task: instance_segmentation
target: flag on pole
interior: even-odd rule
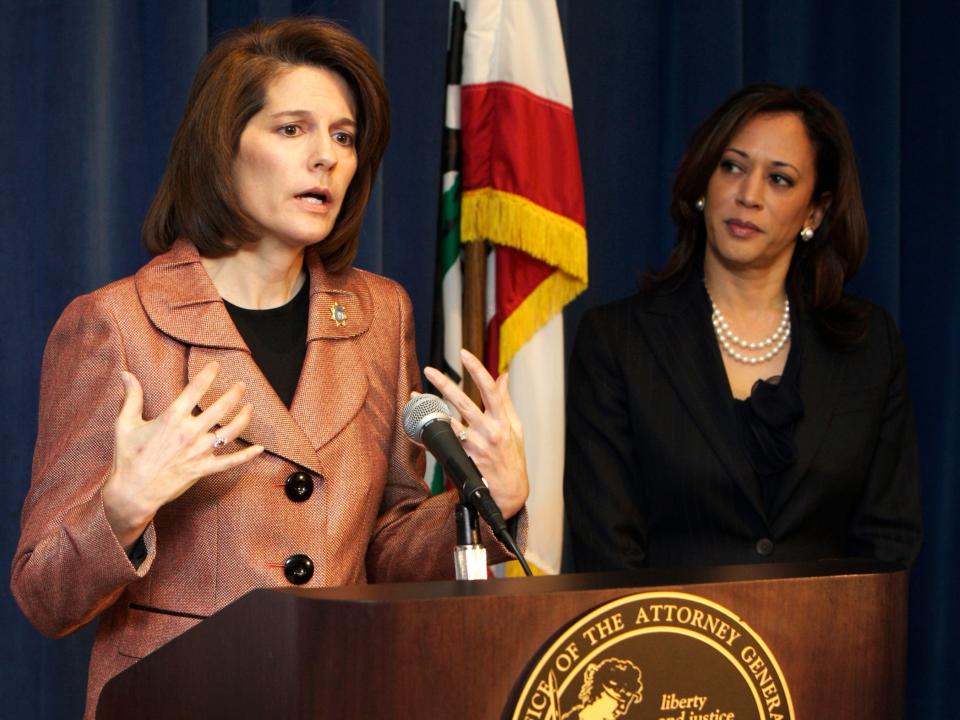
[[[463,8],[460,2],[452,1],[450,7],[450,27],[447,52],[445,117],[441,155],[442,185],[435,269],[436,284],[434,292],[430,363],[458,383],[462,383],[462,365],[459,354],[462,343],[462,296],[463,288],[460,225],[461,190],[460,185],[460,85],[462,62],[462,47],[465,25]],[[442,468],[436,463],[432,455],[427,454],[426,479],[434,494],[444,491],[445,483]]]
[[[562,540],[562,482],[564,439],[564,365],[562,308],[587,286],[587,248],[581,172],[561,29],[555,0],[452,0],[451,9],[450,64],[460,48],[459,82],[448,82],[447,129],[458,128],[459,143],[452,156],[460,162],[450,179],[452,218],[459,212],[459,244],[490,242],[491,250],[487,268],[487,327],[484,360],[493,375],[510,370],[510,391],[524,428],[531,493],[527,506],[530,518],[527,558],[543,572],[559,572]],[[465,282],[456,253],[443,240],[454,232],[446,232],[437,253],[448,261],[443,277],[443,314],[443,347],[454,351],[443,355],[454,378],[463,373],[456,353],[464,309],[458,298]],[[448,183],[445,173],[445,209]],[[449,306],[445,290],[451,290]]]

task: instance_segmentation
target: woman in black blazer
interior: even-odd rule
[[[916,442],[901,343],[892,319],[882,309],[842,293],[866,254],[867,230],[852,144],[840,113],[816,91],[754,84],[731,96],[694,135],[681,162],[673,189],[672,214],[679,231],[674,251],[663,270],[646,276],[638,295],[587,312],[577,334],[569,377],[565,485],[574,564],[578,571],[801,560],[853,556],[910,564],[919,550],[921,531]]]

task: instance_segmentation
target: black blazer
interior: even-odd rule
[[[641,294],[589,311],[581,321],[569,370],[564,492],[576,571],[803,560],[851,555],[908,564],[916,557],[921,539],[916,440],[901,342],[891,317],[880,308],[868,304],[866,341],[849,353],[832,350],[822,341],[808,313],[794,309],[793,332],[798,334],[799,388],[805,412],[795,430],[797,462],[787,471],[776,494],[766,507],[740,435],[731,392],[710,320],[710,307],[701,281],[693,274],[676,289],[649,296]]]

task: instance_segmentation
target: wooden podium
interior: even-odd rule
[[[724,567],[615,574],[570,575],[467,582],[437,582],[361,586],[316,590],[255,590],[111,680],[103,690],[97,712],[98,720],[183,720],[187,718],[276,719],[338,718],[372,720],[381,718],[494,720],[509,716],[528,671],[553,638],[583,614],[613,599],[654,590],[683,591],[722,605],[747,622],[773,652],[790,689],[796,717],[805,720],[845,717],[897,718],[901,716],[906,640],[907,572],[862,561],[822,561],[817,563]]]

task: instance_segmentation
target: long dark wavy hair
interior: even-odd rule
[[[811,199],[818,199],[828,192],[832,200],[812,241],[797,243],[787,277],[788,292],[812,311],[817,325],[826,341],[835,348],[849,348],[861,342],[866,330],[862,304],[844,293],[844,287],[859,268],[866,254],[868,242],[868,228],[862,200],[855,153],[845,121],[836,107],[817,91],[809,88],[790,88],[765,83],[746,86],[727,99],[694,133],[679,164],[673,186],[671,214],[677,228],[677,238],[671,255],[661,271],[644,275],[641,285],[642,290],[649,293],[685,278],[692,268],[701,262],[705,251],[706,233],[703,215],[694,205],[706,193],[707,185],[732,137],[745,122],[760,114],[793,113],[801,119],[815,152],[815,183]]]

